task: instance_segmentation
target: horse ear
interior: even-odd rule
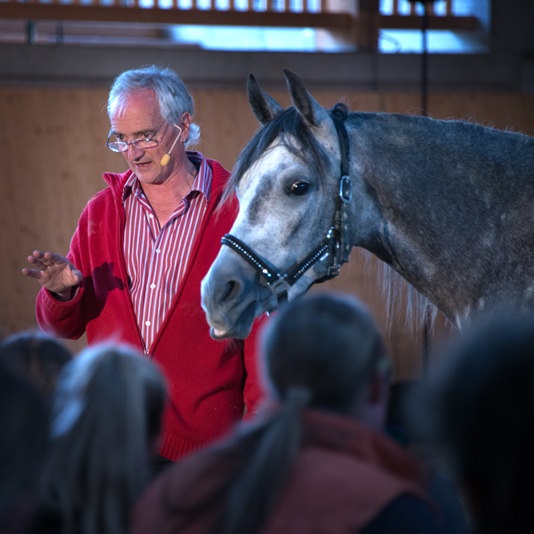
[[[284,73],[286,77],[289,92],[293,103],[295,107],[301,114],[309,125],[314,127],[319,126],[325,113],[324,108],[311,96],[298,76],[288,69],[284,69]]]
[[[263,91],[257,82],[253,74],[250,74],[248,79],[247,88],[249,102],[254,114],[260,123],[264,125],[275,117],[279,113],[284,110],[277,101]]]

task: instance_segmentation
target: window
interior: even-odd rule
[[[486,37],[489,24],[490,0],[428,0],[428,17],[423,17],[423,5],[420,0],[377,0],[378,4],[366,0],[365,4],[378,5],[378,11],[364,12],[364,0],[38,0],[34,3],[17,0],[0,0],[3,7],[2,40],[6,41],[18,32],[18,40],[26,38],[32,42],[90,43],[169,44],[196,47],[208,50],[334,52],[355,51],[364,47],[358,39],[371,27],[379,29],[368,38],[365,48],[385,53],[416,53],[421,51],[459,53],[479,52],[486,49]],[[49,7],[35,15],[31,8],[37,4],[45,4]],[[108,8],[114,17],[103,18],[102,6]],[[429,27],[423,31],[422,25],[425,20]],[[364,31],[359,31],[358,25],[362,25]]]

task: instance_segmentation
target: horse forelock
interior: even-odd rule
[[[283,146],[303,162],[311,163],[316,173],[321,177],[327,175],[328,155],[322,145],[313,132],[306,124],[302,116],[293,106],[285,110],[256,132],[239,154],[233,169],[224,197],[225,199],[232,195],[243,177],[256,161],[266,154],[276,140]]]

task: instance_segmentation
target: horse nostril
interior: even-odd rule
[[[219,301],[223,301],[228,299],[235,298],[236,295],[239,294],[240,288],[240,283],[234,280],[230,280],[222,284],[219,293]]]
[[[234,279],[226,280],[222,277],[208,277],[203,281],[201,291],[202,295],[203,307],[208,308],[213,308],[213,311],[222,304],[227,301],[238,297],[242,286],[238,280]]]

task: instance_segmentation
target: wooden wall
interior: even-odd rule
[[[104,170],[120,171],[125,168],[122,157],[108,151],[105,145],[108,124],[105,108],[107,88],[0,88],[0,116],[3,122],[0,135],[1,182],[0,187],[0,246],[5,258],[0,264],[0,276],[4,283],[1,296],[0,327],[7,333],[34,327],[34,300],[39,284],[22,276],[20,269],[26,265],[26,257],[35,248],[66,253],[78,217],[88,198],[105,185],[100,176]],[[377,273],[378,261],[355,249],[340,277],[313,290],[334,289],[354,293],[368,304],[382,327],[395,362],[395,376],[399,379],[413,378],[421,372],[422,352],[422,334],[406,327],[399,316],[390,324],[386,321],[385,303]],[[197,106],[196,121],[202,127],[202,141],[198,148],[206,154],[218,159],[230,169],[240,149],[258,126],[249,109],[244,91],[235,89],[212,89],[191,87]],[[505,129],[512,129],[534,135],[534,96],[498,92],[474,94],[464,92],[429,95],[429,115],[438,118],[460,118]],[[340,100],[358,110],[412,113],[419,113],[419,96],[415,93],[374,93],[341,91],[333,89],[313,91],[315,96],[326,107]],[[430,340],[435,343],[452,330],[440,315]],[[289,104],[285,90],[271,91],[282,104]],[[78,349],[85,343],[83,339],[72,346]]]

